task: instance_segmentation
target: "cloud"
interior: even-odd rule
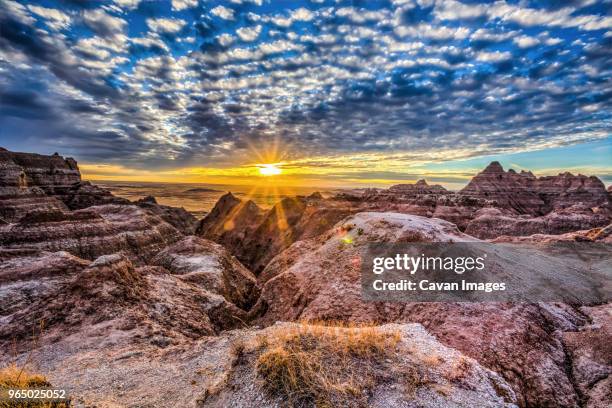
[[[332,158],[348,169],[362,158],[373,168],[380,162],[395,169],[406,168],[406,163],[440,160],[547,147],[607,137],[612,108],[612,95],[607,91],[612,63],[608,30],[603,4],[515,2],[478,3],[453,1],[353,2],[351,8],[337,2],[288,4],[240,0],[222,3],[175,2],[172,7],[155,2],[84,2],[80,4],[49,1],[42,7],[9,1],[0,1],[0,86],[2,135],[41,149],[59,143],[76,157],[148,168],[171,168],[204,162],[214,166],[230,166],[253,160],[248,146],[268,146],[277,138],[293,162],[317,167],[316,157]],[[376,167],[375,175],[393,177]]]
[[[38,6],[33,6],[31,5],[27,7],[31,12],[39,16],[44,18],[46,25],[52,29],[58,31],[63,29],[67,29],[71,25],[71,20],[70,16],[56,9],[42,7]]]
[[[212,14],[222,19],[227,20],[234,20],[234,11],[231,9],[220,5],[216,7],[211,10],[211,14]]]
[[[23,24],[29,25],[34,24],[35,20],[28,12],[25,6],[21,4],[11,0],[6,0],[2,3],[0,3],[0,11],[6,15],[10,17]]]
[[[93,10],[85,10],[83,13],[83,21],[89,28],[97,34],[104,37],[109,37],[123,32],[127,24],[127,22],[121,18],[117,17],[111,16],[101,9],[95,9]]]
[[[172,10],[177,11],[181,11],[186,9],[193,8],[198,6],[198,0],[172,0]]]
[[[443,0],[436,8],[436,16],[443,20],[453,20],[486,16],[490,19],[511,22],[528,27],[543,26],[575,27],[587,31],[606,29],[612,26],[612,17],[607,16],[576,14],[577,9],[570,6],[564,7],[554,10],[550,10],[543,8],[534,8],[508,3],[504,1],[497,1],[489,5],[467,4],[452,0]]]
[[[135,38],[130,38],[132,53],[137,53],[143,51],[149,51],[161,54],[168,53],[170,50],[163,40],[158,38],[144,37],[139,37]]]
[[[473,19],[484,16],[487,12],[487,5],[469,5],[453,0],[444,0],[436,4],[435,11],[435,16],[441,20]]]
[[[506,52],[494,51],[495,52],[482,51],[477,54],[476,59],[480,61],[489,62],[497,62],[504,61],[509,59],[513,56],[510,52]]]
[[[162,33],[176,33],[180,31],[187,23],[185,20],[173,18],[158,18],[156,19],[147,19],[146,21],[147,25],[151,31]]]
[[[260,25],[255,25],[257,26],[249,27],[242,27],[236,30],[236,33],[241,40],[247,42],[251,42],[257,39],[257,38],[261,32],[262,26]]]
[[[138,8],[139,4],[140,4],[141,0],[113,0],[114,3],[118,6],[124,9],[129,10],[133,10],[137,8]]]
[[[418,37],[429,38],[437,40],[461,40],[467,38],[472,30],[466,27],[458,27],[436,26],[429,24],[421,24],[417,26],[407,25],[400,25],[395,28],[395,33],[400,37]]]
[[[528,48],[533,47],[539,44],[541,42],[536,38],[525,35],[513,38],[513,41],[517,44],[519,48]]]
[[[375,21],[384,19],[388,14],[383,11],[369,11],[365,9],[358,9],[354,7],[343,7],[335,10],[335,15],[339,17],[343,17],[348,18],[351,22],[360,24],[369,21]]]
[[[272,16],[269,20],[273,22],[276,25],[280,27],[286,28],[290,27],[293,23],[297,21],[308,22],[312,21],[316,14],[305,8],[301,7],[301,8],[296,9],[287,14],[279,14]]]
[[[230,45],[235,41],[235,37],[232,36],[232,35],[225,33],[217,37],[218,40],[220,45],[221,45],[224,47],[226,47]]]
[[[303,7],[296,10],[294,10],[291,14],[291,19],[294,21],[310,21],[314,18],[314,14],[309,10]]]

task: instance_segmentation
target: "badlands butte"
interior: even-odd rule
[[[297,406],[383,407],[609,407],[612,403],[612,306],[608,303],[577,305],[562,303],[393,303],[362,301],[359,260],[369,242],[521,242],[536,245],[558,242],[612,243],[612,192],[596,177],[566,173],[540,178],[530,172],[505,171],[497,161],[490,164],[457,193],[425,182],[341,193],[326,199],[318,193],[284,199],[268,210],[227,193],[201,221],[183,209],[159,205],[153,197],[131,202],[82,180],[75,159],[13,152],[0,148],[0,366],[26,367],[26,372],[42,373],[53,387],[68,389],[75,407],[272,407]]]

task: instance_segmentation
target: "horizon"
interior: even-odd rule
[[[612,77],[610,57],[612,17],[605,2],[502,2],[477,4],[454,1],[297,1],[289,3],[258,0],[156,2],[135,0],[72,2],[42,0],[34,2],[4,1],[0,5],[0,140],[8,150],[51,154],[55,152],[77,159],[85,179],[122,181],[335,188],[380,187],[422,179],[457,190],[490,161],[497,160],[506,168],[527,169],[540,176],[567,171],[597,176],[607,185],[612,184],[612,104],[608,88]]]
[[[253,176],[278,189],[288,191],[300,187],[304,190],[354,189],[367,188],[387,188],[395,184],[414,183],[421,179],[425,179],[428,184],[439,184],[451,191],[457,191],[464,187],[471,179],[493,161],[499,162],[506,172],[512,169],[519,172],[523,170],[533,172],[536,177],[552,176],[567,172],[577,175],[596,176],[607,186],[612,186],[612,168],[601,167],[591,165],[598,162],[592,156],[590,166],[579,166],[539,168],[538,170],[530,166],[534,160],[539,161],[537,154],[545,154],[550,162],[550,150],[518,154],[511,157],[501,155],[487,156],[469,160],[473,163],[479,163],[480,167],[468,167],[455,173],[455,177],[463,177],[462,181],[457,183],[456,178],[449,179],[455,181],[446,181],[444,173],[420,173],[404,179],[388,180],[381,182],[356,181],[352,183],[323,184],[307,184],[302,181],[297,184],[282,184],[285,178],[278,176],[271,177],[260,174]],[[77,160],[83,180],[102,183],[182,184],[187,185],[203,185],[207,186],[250,188],[257,187],[258,183],[253,184],[252,180],[240,180],[212,181],[204,179],[181,180],[165,178],[156,178],[154,173],[149,174],[149,179],[131,178],[125,178],[121,175],[112,176],[107,173],[96,174],[90,172],[92,168],[100,168],[104,169],[107,165],[96,165],[82,164]],[[606,157],[612,158],[612,138],[608,138],[589,147],[601,151],[604,165]],[[584,148],[586,146],[572,146],[568,149]],[[439,166],[448,166],[454,163],[443,163]],[[232,191],[230,188],[221,191]],[[37,154],[50,154],[45,152]],[[521,166],[520,162],[527,164]]]
[[[386,188],[394,184],[409,183],[414,183],[420,179],[425,179],[428,184],[439,184],[450,190],[458,190],[464,187],[470,180],[490,163],[496,161],[500,162],[505,171],[512,169],[519,171],[523,170],[533,172],[537,177],[558,175],[567,172],[598,177],[606,187],[612,185],[612,165],[606,166],[612,159],[612,137],[595,142],[562,148],[544,150],[507,155],[491,155],[463,161],[442,163],[432,166],[430,171],[410,175],[403,179],[390,179],[383,182],[370,182],[366,180],[356,181],[352,183],[340,182],[325,185],[321,184],[305,183],[299,179],[299,183],[286,185],[282,184],[285,179],[279,176],[269,177],[260,174],[253,176],[268,184],[272,184],[279,188],[288,188],[303,187],[307,189],[317,188],[326,189]],[[234,180],[214,181],[202,179],[183,180],[155,178],[155,172],[149,179],[123,178],[120,174],[114,178],[104,178],[109,175],[105,173],[100,174],[92,173],[90,165],[79,163],[83,179],[102,182],[162,183],[183,184],[198,184],[214,186],[231,186],[246,187],[253,186],[252,180],[242,180],[238,183]],[[533,163],[554,163],[560,155],[563,157],[572,156],[567,154],[567,150],[574,151],[583,150],[582,154],[587,155],[590,161],[589,165],[577,166],[575,161],[568,161],[569,165],[565,167],[545,166],[534,166]],[[444,167],[448,167],[447,174],[438,170]],[[94,165],[94,169],[105,166]],[[458,182],[457,178],[463,179]]]

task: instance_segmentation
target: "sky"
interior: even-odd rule
[[[498,160],[507,168],[535,170],[536,174],[555,174],[564,170],[600,176],[607,184],[612,183],[612,2],[585,0],[503,1],[485,2],[446,0],[290,0],[171,0],[108,0],[18,1],[0,0],[0,146],[14,150],[76,157],[86,179],[221,183],[276,183],[292,185],[351,186],[384,185],[424,178],[450,187],[460,186],[492,160]],[[274,171],[260,171],[272,163]]]

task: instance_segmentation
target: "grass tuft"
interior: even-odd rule
[[[23,401],[9,400],[6,398],[8,389],[38,389],[51,387],[50,383],[43,375],[31,372],[21,367],[12,364],[0,369],[0,395],[3,399],[0,399],[0,408],[66,408],[70,406],[63,402],[35,401],[31,401],[21,400]]]
[[[292,407],[312,406],[323,407],[341,406],[350,400],[357,406],[365,404],[367,393],[378,383],[386,380],[390,372],[388,367],[396,353],[398,344],[401,338],[399,332],[383,331],[375,327],[341,326],[332,327],[325,324],[309,323],[300,325],[279,328],[259,338],[260,353],[255,362],[256,371],[263,384],[264,390],[272,396],[280,396]]]
[[[50,384],[45,377],[39,374],[32,373],[13,364],[1,369],[0,370],[0,387],[4,389],[9,388],[25,388],[48,387]]]

